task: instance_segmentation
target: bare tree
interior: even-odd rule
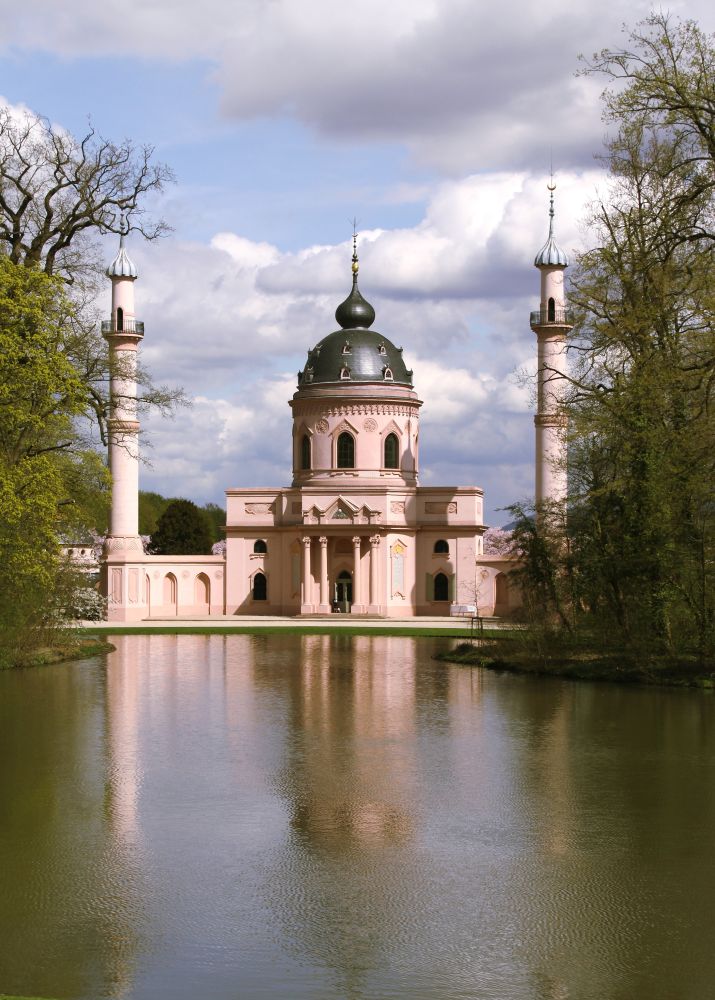
[[[80,139],[37,114],[5,107],[0,110],[0,250],[13,265],[40,270],[64,283],[67,308],[58,320],[57,349],[71,362],[84,387],[84,404],[79,415],[94,422],[103,444],[107,444],[107,421],[110,408],[109,389],[111,371],[106,344],[99,333],[96,297],[104,267],[100,237],[109,233],[134,232],[151,241],[169,232],[167,224],[147,211],[146,203],[174,178],[169,167],[153,161],[153,147],[137,145],[126,139],[117,144],[101,136],[91,124]],[[141,365],[137,373],[140,408],[154,408],[166,413],[185,401],[183,391],[154,384],[149,373]],[[81,449],[91,442],[76,419],[72,434],[62,441],[62,448]]]
[[[128,227],[151,241],[169,229],[161,219],[155,220],[148,216],[144,205],[147,195],[160,192],[173,175],[167,166],[152,162],[153,147],[135,146],[129,139],[117,144],[104,138],[91,125],[80,140],[36,114],[5,108],[0,111],[0,244],[14,263],[41,268],[48,274],[57,274],[70,284],[97,273],[99,258],[96,236],[108,233],[120,233],[123,217],[129,220]]]

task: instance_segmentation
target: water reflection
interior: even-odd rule
[[[302,671],[295,673],[289,689],[290,707],[285,764],[275,779],[277,791],[289,801],[292,828],[309,850],[342,852],[403,842],[409,838],[414,828],[415,768],[414,754],[415,660],[387,642],[378,659],[369,639],[359,637],[344,649],[331,653],[329,636],[307,636],[302,638]]]
[[[117,651],[105,660],[0,676],[0,991],[86,999],[127,996],[135,1000],[254,997],[367,998],[638,998],[709,997],[715,968],[710,932],[715,896],[714,700],[698,692],[643,690],[502,677],[437,664],[430,656],[440,642],[392,637],[260,636],[117,636]]]
[[[117,711],[112,719],[112,680],[96,667],[88,670],[54,667],[3,674],[0,704],[0,990],[54,996],[61,982],[61,995],[122,997],[128,995],[142,936],[142,881],[133,842],[126,836],[120,790],[124,782],[121,752],[122,735],[116,733]],[[119,727],[125,726],[123,709],[118,707]]]

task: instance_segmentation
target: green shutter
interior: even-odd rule
[[[426,575],[426,601],[434,601],[434,578],[432,574],[428,573]]]

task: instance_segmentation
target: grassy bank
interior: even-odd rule
[[[26,997],[17,996],[13,995],[0,994],[0,1000],[48,1000],[48,998]]]
[[[584,680],[653,685],[661,685],[715,689],[715,665],[702,665],[695,657],[676,660],[660,657],[634,660],[627,651],[617,650],[602,652],[582,648],[563,651],[530,648],[521,635],[518,639],[501,636],[497,639],[489,638],[477,644],[463,643],[437,655],[437,659],[468,666],[475,666],[498,671]]]
[[[66,661],[83,659],[88,657],[113,651],[115,647],[108,641],[101,636],[94,634],[72,634],[64,636],[57,642],[45,647],[37,648],[23,655],[14,663],[14,667],[32,667],[49,665]],[[0,994],[0,1000],[4,1000],[4,996]]]

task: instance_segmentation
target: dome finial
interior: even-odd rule
[[[128,233],[129,229],[126,217],[124,210],[122,210],[120,217],[120,250],[124,248],[124,243],[125,235]]]
[[[343,329],[369,328],[375,319],[375,310],[363,297],[359,291],[357,282],[358,278],[359,264],[357,249],[357,221],[355,217],[352,221],[353,227],[353,248],[351,269],[352,273],[352,289],[348,297],[338,307],[335,314],[336,320]]]
[[[359,269],[359,262],[357,250],[357,220],[354,216],[353,223],[353,245],[352,264],[353,282],[356,283]]]
[[[551,170],[550,183],[546,186],[550,193],[550,202],[549,215],[550,219],[549,228],[549,237],[553,237],[553,222],[555,213],[554,210],[554,192],[556,188],[553,177],[553,167],[552,165]]]

